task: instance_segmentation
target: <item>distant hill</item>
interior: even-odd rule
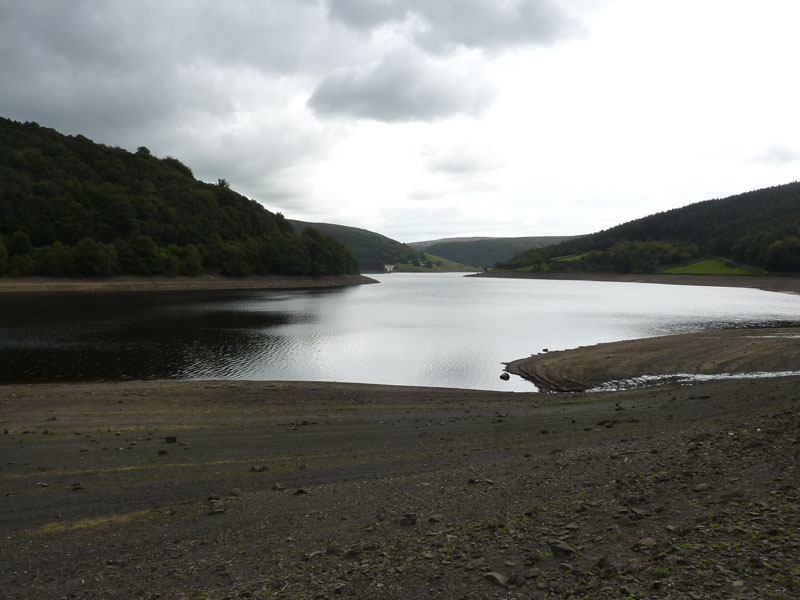
[[[609,229],[563,242],[553,246],[523,252],[501,266],[505,268],[539,271],[583,271],[640,272],[668,271],[677,272],[697,272],[704,267],[714,272],[751,272],[742,266],[777,272],[800,272],[800,183],[795,182],[720,199],[704,201],[631,221]]]
[[[295,220],[288,220],[299,232],[308,227],[315,228],[324,234],[333,237],[352,250],[363,272],[383,272],[385,265],[403,264],[421,260],[421,254],[407,245],[372,231],[348,226],[325,223],[313,223]]]
[[[448,238],[410,243],[409,246],[417,250],[428,252],[438,256],[464,264],[482,267],[493,267],[497,263],[509,261],[514,256],[531,248],[538,248],[554,244],[570,239],[575,236],[536,236],[534,237],[514,237],[506,238],[478,237]]]
[[[135,153],[95,143],[83,136],[67,136],[34,123],[22,123],[0,118],[0,275],[99,276],[122,274],[145,275],[195,275],[210,272],[233,276],[256,274],[314,275],[357,273],[357,260],[341,242],[311,229],[300,235],[287,220],[231,189],[224,179],[213,185],[196,180],[191,170],[174,157],[157,158],[142,146]]]

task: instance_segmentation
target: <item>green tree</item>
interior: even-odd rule
[[[28,254],[33,246],[27,234],[23,231],[16,231],[9,237],[7,250],[11,256]]]
[[[33,258],[30,254],[18,254],[10,257],[7,267],[7,274],[13,277],[25,277],[32,276],[35,272],[35,264]]]
[[[75,268],[73,254],[70,248],[57,241],[50,246],[44,248],[37,254],[36,261],[36,273],[43,275],[55,277],[69,277],[75,275]]]
[[[197,247],[193,244],[188,244],[182,251],[180,255],[180,264],[179,271],[181,275],[188,276],[195,276],[200,275],[203,271],[203,267],[201,254]]]
[[[8,253],[6,247],[3,242],[2,238],[0,238],[0,276],[4,273],[7,265]]]
[[[76,271],[79,275],[88,276],[108,276],[112,274],[116,257],[114,246],[109,244],[100,243],[91,238],[85,237],[78,244],[75,248],[73,257]]]

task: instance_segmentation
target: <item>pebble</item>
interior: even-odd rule
[[[507,587],[508,583],[508,578],[506,575],[496,572],[492,571],[484,574],[484,578],[492,583],[501,587]]]
[[[561,540],[550,540],[548,544],[554,554],[557,555],[567,556],[570,555],[575,554],[575,550],[571,546],[565,542]]]

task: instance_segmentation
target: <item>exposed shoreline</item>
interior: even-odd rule
[[[222,599],[227,598],[592,598],[649,597],[726,599],[793,598],[800,581],[796,572],[800,450],[796,377],[781,381],[718,382],[593,395],[516,393],[309,382],[175,381],[0,386],[0,565],[0,587],[14,597],[112,599],[167,597]]]
[[[79,293],[163,292],[186,291],[251,290],[274,290],[332,288],[378,283],[372,278],[360,275],[323,276],[319,277],[297,276],[256,276],[236,278],[208,275],[194,277],[118,277],[102,279],[69,279],[34,277],[30,278],[0,278],[0,294]]]
[[[680,373],[711,375],[721,374],[787,372],[796,370],[800,364],[800,327],[765,328],[715,330],[599,344],[561,351],[545,352],[508,363],[506,370],[533,382],[543,391],[580,392],[614,381],[623,381],[642,376],[668,376]]]
[[[509,271],[488,271],[467,276],[472,277],[559,280],[574,280],[620,282],[728,287],[744,287],[776,292],[800,294],[800,277],[731,275],[654,274],[630,274],[579,272],[541,273]]]

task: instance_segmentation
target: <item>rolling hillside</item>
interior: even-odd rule
[[[286,275],[331,275],[357,272],[357,263],[350,250],[338,241],[310,228],[301,235],[279,214],[275,214],[231,189],[225,179],[213,184],[197,181],[188,167],[173,157],[157,158],[142,146],[135,153],[95,143],[83,136],[67,136],[34,123],[22,123],[0,118],[0,275],[22,276],[39,275],[62,277],[128,275],[197,275],[208,272],[232,276],[277,274]]]
[[[748,272],[747,268],[773,272],[800,272],[800,183],[795,182],[719,199],[700,202],[628,222],[612,228],[541,249],[526,250],[501,266],[501,268],[540,271],[576,271],[657,272],[684,268],[705,263],[712,272],[738,270]],[[689,272],[698,272],[697,268],[688,268]]]
[[[288,220],[299,232],[309,227],[315,228],[324,234],[335,238],[352,250],[363,272],[384,272],[384,266],[390,264],[403,264],[421,260],[421,254],[407,245],[372,231],[348,226],[325,223],[313,223],[295,220]]]
[[[409,243],[409,246],[417,250],[424,251],[459,263],[481,267],[493,267],[496,263],[508,261],[516,255],[531,248],[539,248],[558,243],[572,238],[574,236],[536,236],[528,237],[493,238],[489,237],[463,238],[449,238]]]

